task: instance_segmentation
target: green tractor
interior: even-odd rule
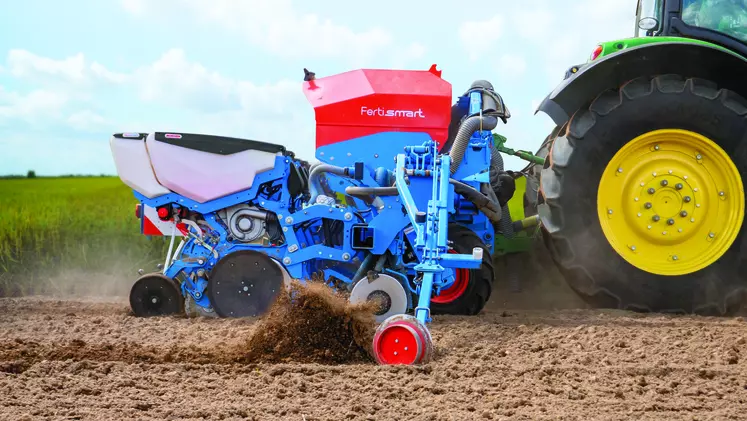
[[[745,198],[743,180],[747,171],[747,0],[638,0],[635,37],[601,43],[594,49],[587,63],[571,67],[560,85],[546,97],[537,110],[548,114],[557,125],[537,154],[545,163],[531,165],[524,173],[537,175],[528,182],[538,184],[535,204],[545,244],[568,285],[592,306],[643,311],[728,315],[740,310],[747,294],[747,238],[744,221]]]

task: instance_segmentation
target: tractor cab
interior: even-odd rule
[[[636,11],[636,23],[635,36],[669,36],[690,38],[710,42],[730,49],[743,55],[747,55],[747,0],[638,0]]]

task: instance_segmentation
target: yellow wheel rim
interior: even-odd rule
[[[599,183],[597,209],[602,229],[611,246],[629,263],[645,272],[671,276],[688,274],[704,268],[718,260],[729,248],[737,236],[743,222],[745,201],[742,180],[736,167],[724,150],[708,138],[687,130],[667,129],[645,133],[626,144],[609,162]]]

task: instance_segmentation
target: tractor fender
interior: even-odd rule
[[[694,77],[707,79],[718,83],[720,88],[729,89],[747,97],[747,59],[720,47],[686,42],[656,42],[628,48],[603,57],[578,67],[576,72],[567,72],[565,80],[541,102],[535,113],[542,111],[546,114],[559,126],[564,125],[578,109],[588,104],[601,93],[609,89],[617,88],[623,84],[638,77],[659,74],[679,74],[685,77]]]

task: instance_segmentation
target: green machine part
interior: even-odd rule
[[[522,173],[514,173],[516,190],[507,204],[514,227],[514,235],[510,238],[497,233],[494,240],[495,255],[501,255],[525,252],[531,249],[534,242],[540,234],[539,216],[535,213],[528,215],[527,202],[533,203],[534,199],[527,196],[527,176]],[[495,148],[501,153],[518,157],[534,165],[543,166],[545,162],[544,158],[535,155],[529,151],[515,150],[505,146],[507,138],[499,134],[493,134]]]

